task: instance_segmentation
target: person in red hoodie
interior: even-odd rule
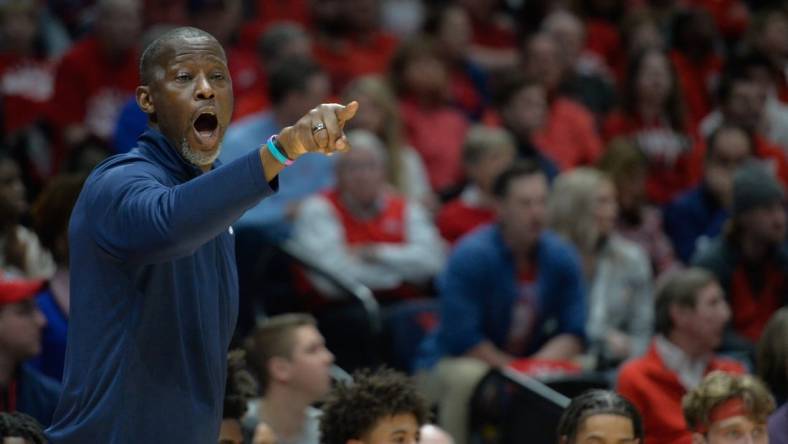
[[[139,82],[138,52],[137,43],[141,28],[141,8],[138,0],[102,0],[97,3],[94,32],[77,44],[63,57],[56,71],[54,95],[51,102],[51,117],[61,132],[66,149],[76,147],[92,137],[107,142],[112,137],[119,112],[128,99],[132,97]]]
[[[693,440],[682,413],[681,404],[683,395],[699,385],[706,374],[718,370],[739,374],[745,372],[742,364],[715,356],[714,351],[721,343],[724,328],[732,314],[720,286],[712,274],[703,270],[691,268],[679,272],[668,278],[656,297],[655,327],[657,334],[646,354],[625,364],[620,371],[617,382],[617,390],[642,412],[646,437],[645,444],[691,444]]]

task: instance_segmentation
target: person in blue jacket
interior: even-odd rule
[[[545,230],[548,187],[545,173],[533,161],[521,161],[508,168],[496,179],[494,187],[499,213],[497,222],[480,228],[462,239],[450,256],[447,267],[437,280],[441,322],[422,345],[417,366],[424,371],[422,379],[426,393],[439,407],[438,423],[460,444],[467,442],[468,410],[471,396],[476,385],[490,368],[504,368],[518,358],[527,357],[546,360],[572,360],[583,351],[586,336],[585,331],[587,306],[580,259],[576,250],[555,234]]]
[[[136,90],[137,105],[149,116],[149,130],[141,136],[135,149],[102,162],[89,176],[72,213],[69,230],[71,285],[71,310],[62,394],[47,435],[52,444],[100,443],[165,443],[216,444],[221,423],[228,349],[238,313],[237,278],[232,224],[249,208],[278,189],[277,174],[291,161],[308,152],[332,153],[349,147],[341,128],[357,111],[358,103],[319,105],[258,149],[222,166],[216,159],[233,109],[232,86],[224,51],[215,38],[202,30],[183,26],[165,34],[146,47],[140,62],[141,85]]]

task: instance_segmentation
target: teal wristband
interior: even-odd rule
[[[276,139],[276,135],[272,135],[272,136],[268,138],[266,144],[269,151],[276,160],[281,164],[285,166],[290,166],[294,161],[285,156],[279,148]]]

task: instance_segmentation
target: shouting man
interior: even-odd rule
[[[277,173],[306,152],[331,153],[349,148],[341,127],[354,115],[359,105],[320,105],[245,156],[222,166],[215,161],[233,109],[232,85],[224,51],[215,38],[200,29],[179,27],[156,40],[143,52],[140,65],[141,86],[136,89],[137,104],[149,117],[150,130],[141,136],[136,149],[103,162],[89,177],[74,209],[70,223],[72,311],[62,393],[48,437],[53,444],[171,442],[216,444],[221,421],[228,349],[239,307],[232,223],[263,198],[277,191]]]

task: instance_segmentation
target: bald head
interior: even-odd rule
[[[224,52],[219,43],[210,33],[194,27],[180,27],[167,32],[152,42],[144,51],[141,57],[140,64],[140,78],[143,85],[149,85],[155,78],[155,71],[157,67],[161,66],[166,62],[160,59],[169,52],[168,51],[189,40],[198,39],[206,39],[214,42],[221,50],[222,56],[226,59]]]

